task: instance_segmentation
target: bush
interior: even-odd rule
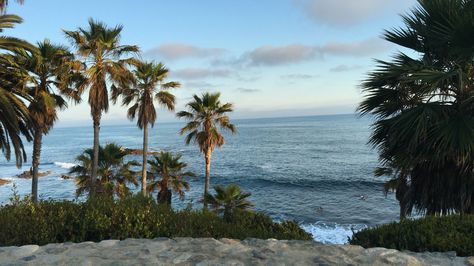
[[[429,216],[421,219],[411,220],[407,219],[400,222],[396,222],[367,229],[355,233],[350,240],[350,244],[360,245],[366,248],[373,247],[382,247],[401,250],[408,250],[418,252],[423,252],[427,251],[434,252],[443,252],[454,251],[460,256],[474,256],[474,215],[452,215],[443,217],[435,216]]]
[[[227,222],[219,216],[209,211],[188,209],[175,211],[168,207],[159,205],[151,198],[140,196],[131,196],[116,201],[105,199],[80,203],[67,201],[42,201],[36,205],[26,201],[18,201],[0,208],[0,246],[35,244],[42,245],[49,243],[64,242],[100,241],[106,239],[144,238],[167,237],[204,237],[244,239],[249,237],[266,239],[268,238],[310,240],[311,236],[299,227],[296,222],[275,223],[267,216],[259,213],[241,212],[236,215],[233,220]]]

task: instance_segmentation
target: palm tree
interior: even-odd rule
[[[221,104],[220,99],[220,93],[205,93],[200,97],[196,95],[193,96],[194,100],[187,104],[188,111],[182,111],[176,114],[180,118],[184,118],[189,121],[180,131],[181,135],[188,133],[185,140],[186,144],[189,145],[191,141],[198,144],[199,147],[205,158],[206,169],[205,176],[204,199],[204,207],[207,208],[206,197],[208,193],[210,182],[210,169],[212,153],[216,147],[220,147],[225,144],[225,139],[219,130],[219,128],[230,132],[235,135],[236,131],[236,127],[231,123],[229,118],[226,114],[233,111],[233,105],[230,103]]]
[[[40,161],[41,147],[43,135],[46,135],[53,126],[57,118],[57,109],[63,109],[67,107],[66,99],[71,99],[78,103],[80,100],[79,92],[73,88],[77,76],[74,71],[74,67],[78,66],[72,54],[63,46],[51,44],[48,39],[43,41],[37,44],[38,51],[33,53],[22,50],[17,51],[13,58],[28,74],[24,80],[25,89],[31,97],[28,109],[30,117],[32,121],[33,135],[32,178],[32,198],[33,202],[37,202],[38,196],[38,170]]]
[[[143,130],[143,147],[142,182],[142,193],[146,196],[147,190],[147,164],[148,142],[148,124],[153,127],[156,120],[156,112],[154,100],[160,105],[166,107],[169,111],[174,111],[175,105],[175,96],[166,90],[173,88],[177,88],[181,84],[177,82],[164,82],[168,75],[169,71],[162,63],[145,62],[141,61],[136,63],[136,67],[134,71],[135,79],[134,85],[130,88],[125,88],[121,90],[114,90],[112,94],[112,98],[115,102],[120,95],[124,97],[122,104],[127,106],[134,103],[128,110],[128,117],[132,120],[137,116],[137,126]]]
[[[30,51],[34,51],[36,50],[35,46],[21,39],[14,37],[4,36],[0,36],[0,49],[8,51],[14,51],[22,48]],[[15,27],[15,25],[23,22],[22,18],[16,15],[5,14],[0,16],[0,32],[2,32],[6,29]]]
[[[128,86],[133,79],[133,75],[126,67],[136,61],[132,58],[123,58],[126,54],[139,52],[139,47],[130,45],[120,45],[120,37],[123,27],[119,25],[112,28],[107,27],[105,24],[89,19],[89,29],[80,28],[75,31],[64,31],[66,35],[77,49],[77,53],[83,58],[85,66],[84,75],[86,79],[82,86],[82,89],[89,88],[89,94],[88,101],[91,108],[91,115],[93,119],[94,137],[93,147],[94,153],[93,162],[91,170],[91,182],[97,175],[99,144],[99,136],[101,117],[103,112],[107,112],[109,107],[109,101],[108,90],[106,81],[110,82],[112,88],[124,88]],[[94,196],[95,192],[92,186],[90,196]],[[93,186],[93,182],[89,183]]]
[[[244,211],[248,210],[255,205],[246,199],[252,194],[243,192],[242,192],[240,187],[236,184],[230,184],[225,187],[219,186],[215,186],[216,195],[207,194],[205,199],[217,213],[222,214],[225,220],[231,220],[236,210]]]
[[[377,167],[374,173],[376,177],[389,176],[392,178],[384,183],[384,192],[386,197],[390,192],[395,192],[395,197],[399,203],[400,209],[399,215],[400,221],[404,219],[412,213],[413,209],[413,202],[411,197],[413,196],[413,192],[411,189],[409,181],[409,169],[404,169],[402,165],[392,162],[388,163],[388,162],[384,164],[384,167]]]
[[[474,1],[470,0],[433,1],[419,0],[418,5],[411,13],[403,16],[405,27],[385,32],[385,39],[415,52],[413,57],[400,52],[390,61],[378,61],[379,67],[370,74],[362,86],[366,94],[364,101],[360,104],[359,109],[362,114],[371,114],[376,116],[370,141],[379,151],[381,167],[395,167],[395,172],[399,182],[394,187],[396,191],[403,190],[401,194],[408,209],[413,208],[416,212],[428,214],[474,213],[474,60],[474,39],[469,37],[474,33],[474,25],[471,20],[474,15]]]
[[[27,49],[30,51],[35,51],[35,47],[27,42],[17,38],[0,35],[0,50],[5,53],[0,54],[0,148],[8,161],[11,159],[11,151],[13,147],[17,167],[21,167],[23,161],[26,161],[26,156],[21,135],[28,141],[32,139],[31,135],[30,120],[26,103],[24,102],[30,100],[30,96],[20,88],[25,73],[12,58],[11,53],[21,49]],[[0,32],[7,28],[12,28],[17,24],[22,22],[21,18],[15,15],[0,15]]]
[[[9,1],[7,0],[0,0],[0,12],[5,12],[7,7],[9,3]],[[17,3],[22,4],[24,3],[24,0],[16,0]]]
[[[90,175],[93,162],[93,149],[87,149],[75,159],[80,163],[69,170],[71,174],[76,174],[76,183],[77,187],[76,194],[78,197],[84,193],[91,193],[91,188],[95,187],[98,195],[108,197],[112,197],[115,195],[119,197],[125,197],[130,191],[127,184],[139,185],[136,179],[136,172],[132,171],[131,168],[140,165],[134,161],[125,161],[125,158],[128,154],[123,147],[117,145],[109,142],[105,147],[100,146],[99,153],[98,178],[93,179],[94,185],[90,184],[91,180]]]
[[[154,160],[149,160],[150,168],[150,175],[153,181],[150,184],[148,190],[151,192],[158,189],[159,191],[157,197],[158,203],[171,205],[172,190],[179,194],[180,198],[184,199],[184,190],[189,190],[189,183],[182,179],[186,177],[195,177],[194,173],[183,170],[187,167],[187,163],[181,162],[181,154],[174,154],[170,152],[161,152],[158,156],[154,156]]]

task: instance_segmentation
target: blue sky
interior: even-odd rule
[[[6,33],[34,42],[47,38],[58,43],[68,44],[61,29],[72,30],[87,24],[87,20],[91,17],[111,25],[120,24],[124,26],[122,44],[139,44],[144,59],[164,62],[171,70],[170,80],[180,81],[183,87],[174,91],[178,99],[177,110],[182,109],[191,96],[206,91],[220,91],[224,100],[235,104],[235,118],[242,118],[350,113],[354,111],[362,96],[358,86],[368,71],[374,67],[373,58],[386,59],[398,48],[380,39],[383,30],[401,25],[400,13],[406,12],[415,4],[414,0],[250,0],[231,1],[213,0],[188,1],[182,0],[155,1],[135,0],[87,0],[79,1],[49,0],[39,1],[27,0],[23,6],[11,2],[8,11],[24,17],[24,23]],[[89,108],[85,100],[81,105],[73,106],[60,114],[61,124],[89,123]],[[104,118],[107,123],[126,122],[125,107],[113,106]],[[174,121],[174,114],[159,109],[158,119],[162,121]]]

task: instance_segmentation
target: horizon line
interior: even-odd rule
[[[275,119],[296,118],[318,117],[337,116],[358,115],[356,111],[352,113],[342,113],[326,114],[304,115],[285,116],[265,117],[242,118],[237,118],[233,119],[234,121],[251,120]],[[124,122],[119,122],[120,120],[115,120],[103,121],[106,122],[111,122],[114,124],[101,124],[101,127],[116,126],[121,126],[130,125],[130,123],[135,123],[132,121],[127,119],[124,121],[128,121],[128,123]],[[81,121],[75,121],[77,122],[72,121],[69,123],[81,123],[80,125],[69,125],[65,124],[63,125],[59,124],[54,128],[68,128],[87,127],[88,125],[82,123],[89,120],[83,120]],[[176,121],[163,121],[159,124],[172,124],[181,123],[179,119]]]

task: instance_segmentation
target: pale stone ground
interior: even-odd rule
[[[420,253],[402,252],[381,248],[365,249],[359,246],[341,245],[324,245],[309,241],[286,241],[250,239],[242,241],[227,239],[205,239],[179,238],[173,239],[160,238],[151,240],[144,239],[108,240],[98,243],[88,242],[73,244],[75,243],[49,244],[41,247],[34,245],[18,247],[0,247],[0,265],[172,265],[316,265],[468,265],[474,265],[474,257],[468,258],[457,257],[450,253]]]

